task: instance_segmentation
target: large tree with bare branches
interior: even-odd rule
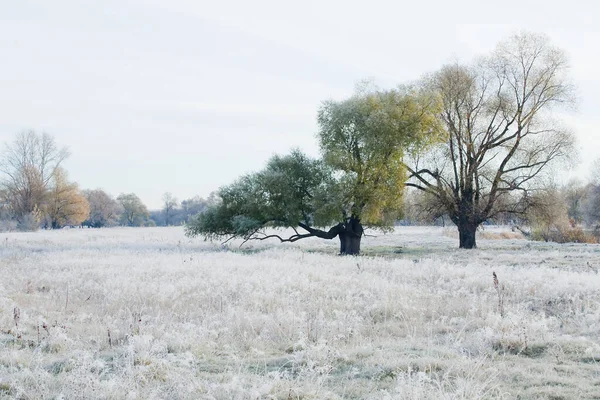
[[[69,156],[68,148],[58,146],[53,137],[45,133],[39,134],[33,131],[26,131],[18,134],[12,143],[6,145],[3,152],[0,156],[0,168],[1,184],[6,193],[10,208],[12,213],[20,224],[24,224],[27,219],[35,218],[38,223],[43,213],[42,209],[46,206],[48,190],[54,177],[63,161]]]
[[[446,129],[446,139],[433,150],[406,163],[410,178],[407,185],[430,194],[458,227],[460,248],[476,248],[476,230],[480,224],[500,213],[520,213],[525,211],[532,193],[540,188],[541,179],[554,162],[573,154],[573,135],[560,124],[556,117],[556,110],[573,104],[573,88],[568,79],[568,63],[564,52],[552,45],[545,36],[525,33],[516,35],[501,43],[491,55],[472,65],[451,64],[425,79],[423,84],[440,96],[444,107],[439,116]]]

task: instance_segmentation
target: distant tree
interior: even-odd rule
[[[600,186],[600,157],[593,162],[592,167],[590,174],[590,183],[596,186]]]
[[[585,197],[582,203],[583,215],[586,224],[594,226],[595,224],[596,234],[600,234],[600,158],[597,158],[592,165],[592,169],[590,173],[590,183],[587,185]]]
[[[208,202],[199,196],[184,200],[182,200],[180,204],[173,195],[169,193],[165,193],[163,200],[163,208],[159,210],[153,210],[149,212],[149,217],[157,226],[180,225],[187,223],[190,219],[206,209]]]
[[[155,227],[156,226],[166,226],[165,219],[165,215],[162,209],[158,210],[149,210],[149,220],[153,222]],[[145,224],[146,226],[149,224]]]
[[[586,188],[586,194],[582,205],[585,222],[589,225],[596,225],[596,232],[600,231],[600,158],[597,158],[592,165],[592,169],[590,173],[590,182]]]
[[[89,218],[82,223],[87,226],[97,228],[118,225],[119,220],[122,209],[120,204],[111,196],[101,189],[97,189],[93,190],[87,190],[83,191],[83,194],[86,198],[90,206],[90,211]]]
[[[526,218],[531,226],[533,238],[539,240],[544,240],[549,241],[552,236],[552,231],[559,232],[565,231],[569,228],[568,211],[567,205],[558,189],[554,187],[550,187],[545,190],[539,191],[529,199],[529,205],[527,209]]]
[[[584,214],[583,205],[588,189],[579,179],[572,179],[564,185],[561,191],[567,206],[568,213],[568,217],[577,223],[582,223]]]
[[[180,218],[181,222],[187,223],[190,219],[192,217],[202,212],[209,206],[209,202],[199,196],[195,196],[195,197],[181,201],[180,208]]]
[[[7,191],[3,189],[0,189],[0,232],[11,231],[16,230],[17,226],[17,222],[14,219],[10,208]]]
[[[231,185],[219,189],[219,199],[187,226],[188,235],[204,235],[208,237],[240,237],[246,240],[276,238],[283,242],[291,242],[310,237],[329,239],[340,237],[340,254],[359,254],[364,226],[390,228],[401,212],[403,202],[401,194],[406,177],[401,161],[406,153],[424,146],[437,139],[437,99],[409,88],[401,88],[397,90],[362,92],[347,100],[339,102],[329,101],[324,103],[318,115],[320,129],[318,136],[324,160],[314,160],[297,151],[289,155],[272,157],[263,171],[243,177]],[[305,233],[298,232],[286,238],[276,235],[267,235],[264,230],[269,227],[301,228]],[[324,231],[315,227],[332,226]]]
[[[600,185],[589,184],[585,199],[583,203],[583,210],[584,218],[585,222],[589,225],[600,225]]]
[[[157,226],[155,222],[151,219],[147,219],[144,223],[144,226],[149,227],[153,227]]]
[[[117,202],[122,206],[121,221],[121,225],[132,226],[143,226],[147,221],[149,217],[148,210],[139,197],[133,193],[121,194],[117,197]]]
[[[412,225],[430,225],[432,224],[445,226],[447,217],[443,208],[439,206],[436,198],[429,193],[416,190],[408,190],[405,195],[404,214],[403,222]]]
[[[24,166],[16,175],[17,181],[10,183],[7,187],[10,209],[18,224],[18,229],[24,231],[31,231],[39,228],[44,215],[43,210],[46,206],[48,198],[48,190],[47,186],[43,184],[38,170],[31,166]]]
[[[523,200],[543,188],[542,177],[552,164],[560,159],[567,159],[573,155],[574,136],[557,123],[555,110],[573,102],[573,89],[567,77],[568,65],[564,52],[550,44],[546,36],[531,34],[519,34],[500,44],[492,55],[474,65],[451,64],[424,80],[423,85],[439,95],[443,103],[443,109],[439,116],[446,130],[445,141],[426,154],[422,154],[407,165],[410,180],[408,185],[431,194],[459,229],[459,248],[476,248],[476,231],[479,225],[501,213],[525,213],[528,202]]]
[[[163,209],[165,224],[167,226],[171,225],[173,218],[174,214],[176,210],[179,205],[178,199],[169,192],[163,193]]]
[[[584,221],[589,225],[596,225],[600,224],[600,186],[596,185],[590,184],[587,188],[586,196],[583,202],[582,208],[583,208]]]
[[[53,138],[46,133],[38,134],[33,131],[28,131],[17,134],[15,140],[6,146],[0,158],[0,172],[2,176],[1,186],[6,192],[11,211],[22,229],[34,229],[38,227],[42,216],[41,208],[44,208],[50,183],[61,164],[69,155],[68,149],[58,147]]]
[[[599,230],[596,228],[591,236],[573,222],[573,218],[569,219],[567,203],[559,190],[553,187],[549,187],[546,191],[541,191],[532,196],[531,203],[526,215],[531,227],[530,238],[537,240],[541,240],[562,243],[593,243],[598,241]]]
[[[89,217],[90,207],[86,198],[79,189],[77,184],[68,181],[67,174],[62,168],[57,168],[52,176],[51,185],[48,195],[48,201],[45,209],[49,227],[53,229],[60,228],[69,225],[79,225]]]

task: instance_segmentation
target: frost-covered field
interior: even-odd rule
[[[294,245],[255,242],[239,250],[235,243],[226,248],[183,236],[183,228],[144,228],[138,229],[72,230],[0,234],[0,398],[49,399],[470,399],[482,398],[561,399],[600,399],[600,245],[556,245],[518,240],[478,240],[479,250],[459,252],[456,240],[439,228],[401,228],[394,234],[364,239],[364,257],[336,257],[337,241],[306,240]],[[495,270],[504,294],[504,318],[500,314],[491,272]]]

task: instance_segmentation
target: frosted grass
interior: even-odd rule
[[[519,240],[479,240],[479,250],[458,251],[456,241],[440,228],[400,228],[392,235],[364,238],[364,257],[338,257],[336,241],[308,240],[282,246],[273,242],[251,243],[239,250],[239,242],[224,246],[184,237],[182,228],[71,230],[2,234],[0,241],[0,398],[209,399],[399,399],[596,398],[600,396],[600,245],[557,245]],[[497,294],[491,282],[494,270],[504,288],[506,317],[499,316]],[[14,308],[21,312],[16,327]]]

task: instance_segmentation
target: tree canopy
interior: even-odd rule
[[[102,189],[95,189],[93,190],[87,190],[83,191],[83,194],[86,198],[90,207],[90,212],[88,218],[83,223],[83,225],[96,228],[111,226],[117,225],[122,211],[121,206],[116,200]]]
[[[361,92],[345,101],[326,101],[318,112],[318,138],[322,153],[322,159],[311,159],[297,150],[286,156],[274,156],[262,171],[242,177],[232,184],[221,188],[218,192],[219,200],[186,226],[188,235],[203,235],[209,238],[242,238],[246,240],[260,240],[276,238],[283,242],[291,242],[313,236],[327,239],[340,238],[340,253],[345,254],[359,254],[363,225],[383,228],[391,226],[401,213],[403,186],[407,176],[402,161],[406,153],[419,150],[437,140],[441,131],[436,115],[439,111],[439,102],[436,96],[408,88],[400,88],[396,90]],[[266,228],[292,227],[296,232],[288,237],[267,233]],[[332,226],[329,230],[323,230],[315,227]]]
[[[388,226],[395,221],[402,211],[402,194],[407,175],[402,163],[405,155],[423,149],[440,138],[441,128],[436,117],[440,104],[436,96],[403,87],[396,90],[361,93],[343,102],[326,101],[318,113],[319,130],[318,137],[324,162],[335,170],[341,172],[341,203],[346,216],[360,219],[364,223],[370,225]]]
[[[147,222],[149,215],[147,207],[136,194],[132,193],[120,194],[116,200],[120,204],[122,212],[121,213],[121,224],[127,226],[142,226]]]
[[[89,202],[79,189],[77,184],[68,181],[66,172],[62,168],[58,168],[53,175],[51,183],[51,188],[49,191],[46,209],[47,225],[54,229],[60,228],[69,225],[79,225],[89,216],[90,210]]]
[[[524,213],[533,194],[544,186],[543,176],[554,162],[573,155],[573,135],[559,123],[555,110],[573,103],[573,88],[568,78],[568,65],[565,53],[550,44],[546,36],[531,34],[519,34],[499,44],[495,52],[473,65],[451,64],[424,80],[423,86],[440,96],[443,107],[438,117],[444,126],[445,139],[431,151],[414,158],[407,166],[410,180],[408,185],[430,194],[436,201],[439,209],[443,210],[458,227],[460,248],[476,248],[475,231],[481,223],[501,213]]]
[[[12,143],[6,144],[4,150],[0,156],[0,186],[4,192],[10,209],[21,229],[37,229],[44,215],[44,210],[47,206],[48,194],[54,177],[61,164],[70,155],[66,147],[59,148],[53,137],[45,133],[39,134],[33,131],[26,131],[18,134]]]

